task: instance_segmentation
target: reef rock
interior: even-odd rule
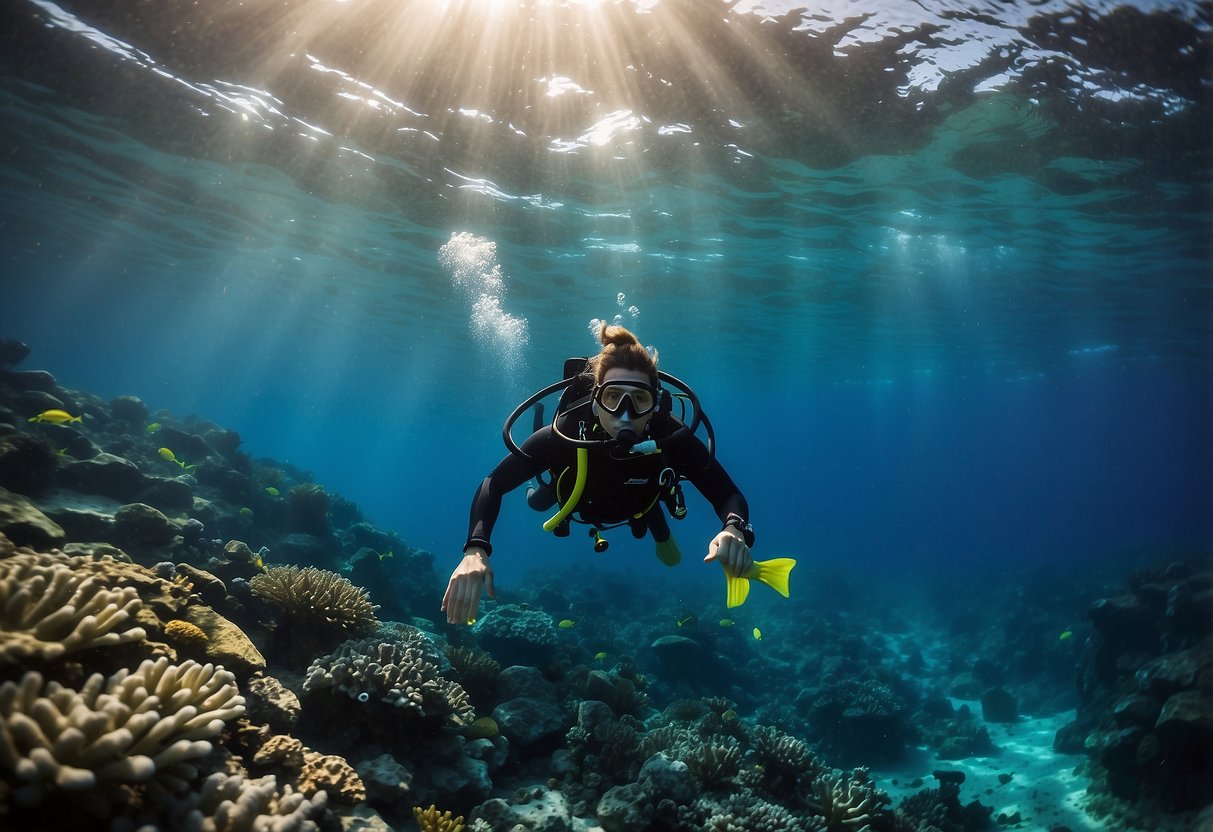
[[[0,531],[17,545],[27,545],[40,548],[58,545],[65,539],[64,529],[40,511],[25,497],[0,487]]]
[[[205,651],[207,658],[230,669],[240,677],[266,669],[266,659],[242,630],[223,616],[206,606],[193,604],[182,610],[182,618],[201,629],[207,636]]]
[[[1018,720],[1017,704],[1014,697],[1002,687],[993,687],[986,690],[981,696],[982,717],[986,722],[1003,723],[1012,723]]]
[[[367,790],[368,797],[371,801],[388,804],[409,799],[411,782],[413,778],[412,773],[389,754],[383,754],[378,757],[356,763],[355,768]]]
[[[503,670],[498,680],[498,694],[505,701],[494,709],[492,716],[501,731],[510,741],[523,746],[531,744],[562,729],[564,724],[555,687],[544,679],[541,673],[533,667],[513,666]]]
[[[5,337],[0,339],[0,371],[8,371],[23,361],[30,354],[30,347],[21,341],[11,338]]]
[[[124,503],[134,500],[145,488],[145,478],[139,468],[124,458],[107,453],[102,453],[91,459],[72,462],[61,470],[59,478],[62,485],[73,490],[112,498]]]
[[[162,547],[171,543],[178,533],[178,527],[158,510],[144,503],[131,503],[118,509],[114,516],[114,534],[118,543],[130,545],[133,549],[143,547]]]
[[[304,764],[299,777],[299,791],[310,797],[321,791],[326,792],[329,799],[348,805],[355,805],[365,801],[367,797],[365,786],[354,768],[342,757],[334,755],[324,755],[314,752],[307,752],[304,756]]]
[[[294,727],[299,717],[301,706],[298,696],[286,687],[276,678],[262,673],[257,673],[250,678],[246,686],[247,696],[246,715],[251,722],[268,724],[272,730],[283,733],[289,733]]]
[[[559,640],[552,617],[543,611],[520,606],[506,604],[493,609],[473,625],[472,629],[482,646],[504,665],[540,664],[549,657]]]

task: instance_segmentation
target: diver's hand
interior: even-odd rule
[[[488,561],[488,555],[478,547],[468,547],[462,560],[453,572],[441,605],[441,610],[446,612],[448,624],[468,624],[475,618],[482,588],[490,598],[495,597],[493,582],[493,573]]]
[[[713,561],[719,562],[727,574],[733,577],[739,577],[749,570],[753,563],[749,548],[746,544],[741,532],[730,525],[716,535],[709,545],[708,553],[704,559],[705,563]]]

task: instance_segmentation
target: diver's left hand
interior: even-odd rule
[[[719,532],[709,545],[707,554],[704,559],[705,563],[715,561],[720,563],[728,575],[735,577],[739,577],[749,570],[753,563],[749,548],[746,544],[741,532],[730,526]]]

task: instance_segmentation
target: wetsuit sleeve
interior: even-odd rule
[[[738,487],[718,460],[710,456],[705,445],[696,436],[689,436],[681,441],[676,441],[666,449],[675,470],[687,478],[709,502],[722,522],[731,514],[738,515],[744,522],[749,523],[748,504]]]
[[[528,480],[556,465],[559,454],[559,440],[548,426],[533,434],[520,446],[528,456],[512,453],[506,456],[483,481],[474,496],[471,506],[468,537],[463,550],[472,545],[479,546],[491,555],[492,547],[490,541],[492,531],[499,513],[503,497]]]

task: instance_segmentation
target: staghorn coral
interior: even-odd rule
[[[122,670],[106,679],[100,673],[89,677],[79,692],[52,681],[44,684],[40,673],[27,671],[19,681],[0,684],[0,773],[14,785],[14,798],[19,805],[36,806],[57,791],[73,791],[100,817],[108,813],[106,794],[84,796],[80,793],[115,785],[141,783],[153,779],[169,791],[183,791],[198,774],[191,762],[212,752],[210,739],[224,730],[225,722],[241,715],[245,707],[232,675],[221,668],[189,661],[176,666],[163,659],[145,661],[134,671]]]
[[[888,795],[877,790],[866,768],[856,768],[849,775],[837,770],[820,775],[814,783],[814,794],[809,800],[810,809],[820,815],[828,832],[845,832],[857,830],[888,817],[889,811],[885,808],[890,802]]]
[[[353,699],[365,703],[373,700],[410,711],[420,718],[444,717],[459,724],[468,724],[474,717],[474,711],[463,688],[442,675],[439,665],[441,658],[431,640],[418,629],[402,625],[397,628],[398,640],[390,643],[374,639],[344,642],[335,652],[316,659],[309,668],[303,690],[309,692],[330,688],[344,692]]]
[[[413,813],[422,832],[460,832],[464,829],[463,816],[453,817],[451,811],[439,812],[434,804],[424,810],[419,806],[413,807]]]
[[[375,614],[378,607],[371,604],[366,590],[357,587],[336,573],[312,567],[283,566],[272,568],[250,579],[249,586],[253,594],[268,601],[278,607],[289,617],[299,622],[326,625],[347,634],[359,634],[370,631],[378,624]]]
[[[33,656],[51,661],[78,651],[144,640],[147,634],[143,628],[132,626],[134,614],[143,606],[135,588],[107,589],[97,577],[87,577],[78,573],[77,568],[93,559],[85,557],[70,558],[48,554],[19,554],[0,561],[0,663],[18,663]],[[103,565],[114,560],[107,557],[98,561]]]

